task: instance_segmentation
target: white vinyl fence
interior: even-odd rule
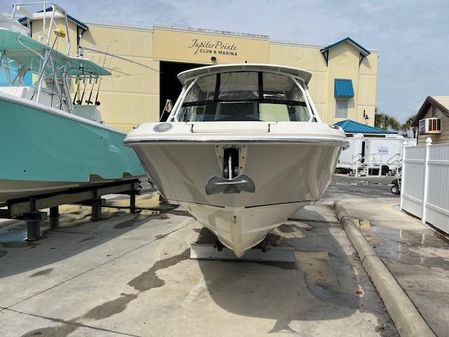
[[[431,144],[431,139],[427,137],[426,145],[415,146],[411,147],[404,147],[403,158],[401,193],[401,209],[406,211],[416,216],[421,219],[423,223],[428,223],[449,234],[449,144]]]

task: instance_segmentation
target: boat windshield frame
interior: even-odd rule
[[[181,120],[182,108],[190,106],[195,106],[201,104],[216,104],[224,102],[227,103],[267,103],[291,106],[303,106],[307,108],[308,118],[307,120],[300,120],[296,121],[292,120],[288,122],[322,122],[308,92],[307,87],[303,79],[297,77],[290,74],[282,73],[266,70],[261,71],[257,70],[252,71],[248,69],[248,70],[224,72],[220,72],[213,74],[206,74],[197,76],[186,82],[174,106],[170,115],[168,116],[167,121],[174,122],[184,122],[188,123],[197,122],[208,122],[206,121],[189,121]],[[273,99],[262,97],[254,98],[232,99],[218,99],[220,87],[219,82],[215,89],[214,95],[214,99],[202,100],[191,102],[185,102],[188,95],[199,80],[204,77],[213,75],[218,77],[223,74],[240,73],[238,72],[248,73],[267,74],[281,75],[290,79],[299,90],[301,95],[302,101],[282,99]],[[267,120],[261,122],[279,122],[276,120]],[[259,90],[263,90],[263,87],[259,87]],[[243,119],[242,121],[252,121]],[[257,119],[256,119],[253,121],[262,121]],[[224,120],[215,120],[219,122]]]

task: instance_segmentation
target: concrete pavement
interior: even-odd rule
[[[387,186],[367,186],[364,195],[359,194],[361,186],[352,185],[344,188],[355,189],[354,193],[349,193],[340,200],[341,204],[358,224],[360,229],[376,253],[381,259],[396,280],[409,297],[427,323],[438,337],[449,337],[449,243],[448,236],[440,233],[428,226],[423,224],[417,219],[399,210],[400,197],[385,194],[390,190]],[[330,188],[328,195],[329,199],[335,199],[336,194]],[[338,176],[336,180],[342,182]]]
[[[188,247],[194,241],[207,242],[211,235],[190,217],[172,214],[162,218],[157,214],[145,213],[134,215],[108,210],[103,221],[89,222],[86,209],[77,209],[63,215],[58,227],[47,232],[47,238],[28,245],[18,240],[24,232],[23,223],[11,223],[0,228],[0,336],[169,336],[330,336],[398,336],[381,300],[366,274],[355,252],[329,206],[322,204],[301,210],[289,221],[273,232],[272,239],[274,245],[294,247],[296,251],[296,264],[288,264],[189,260]]]

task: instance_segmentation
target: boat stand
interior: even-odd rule
[[[38,240],[42,238],[41,231],[41,221],[45,221],[47,218],[47,213],[45,212],[35,211],[33,212],[27,212],[18,217],[17,218],[17,219],[24,220],[27,224],[27,236],[25,240],[26,241],[34,241]]]
[[[293,263],[296,261],[295,256],[295,250],[290,247],[273,247],[275,246],[256,247],[249,250],[240,258],[235,255],[231,250],[225,247],[220,248],[213,244],[201,243],[195,243],[191,245],[190,252],[190,259],[207,260],[224,260],[247,261],[272,262],[284,262]]]
[[[78,204],[92,206],[92,211],[91,220],[96,221],[101,220],[101,209],[104,205],[101,196],[108,194],[128,194],[130,197],[130,206],[128,208],[132,214],[137,211],[136,206],[136,196],[139,192],[140,185],[138,179],[130,179],[130,180],[114,182],[79,188],[74,188],[62,191],[13,200],[8,200],[5,205],[5,209],[0,209],[0,217],[5,218],[18,219],[26,221],[27,225],[27,241],[34,241],[42,238],[41,231],[41,222],[47,220],[47,212],[39,210],[50,208],[50,223],[52,228],[56,227],[59,215],[59,206],[66,204]]]

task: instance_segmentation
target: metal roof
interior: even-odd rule
[[[397,132],[392,131],[388,131],[380,128],[374,127],[364,124],[351,120],[347,119],[349,120],[346,120],[340,121],[334,124],[335,125],[341,127],[344,131],[345,133],[350,134],[354,134],[358,133],[363,134],[378,134],[376,135],[385,134],[397,134]]]
[[[178,74],[178,78],[183,85],[189,80],[197,76],[204,76],[212,74],[228,72],[245,71],[254,71],[281,73],[283,74],[292,75],[301,79],[302,79],[307,85],[313,75],[311,73],[301,69],[290,67],[278,65],[259,64],[241,63],[243,64],[237,64],[215,65],[196,68],[185,71]]]
[[[321,53],[325,52],[334,47],[335,47],[340,44],[344,43],[348,43],[352,45],[355,48],[365,57],[369,55],[370,55],[370,51],[363,47],[359,44],[349,37],[347,37],[343,39],[336,42],[332,44],[322,48],[320,51]]]
[[[339,98],[349,98],[354,97],[354,92],[352,82],[352,80],[348,79],[335,79],[334,84],[334,97]]]

